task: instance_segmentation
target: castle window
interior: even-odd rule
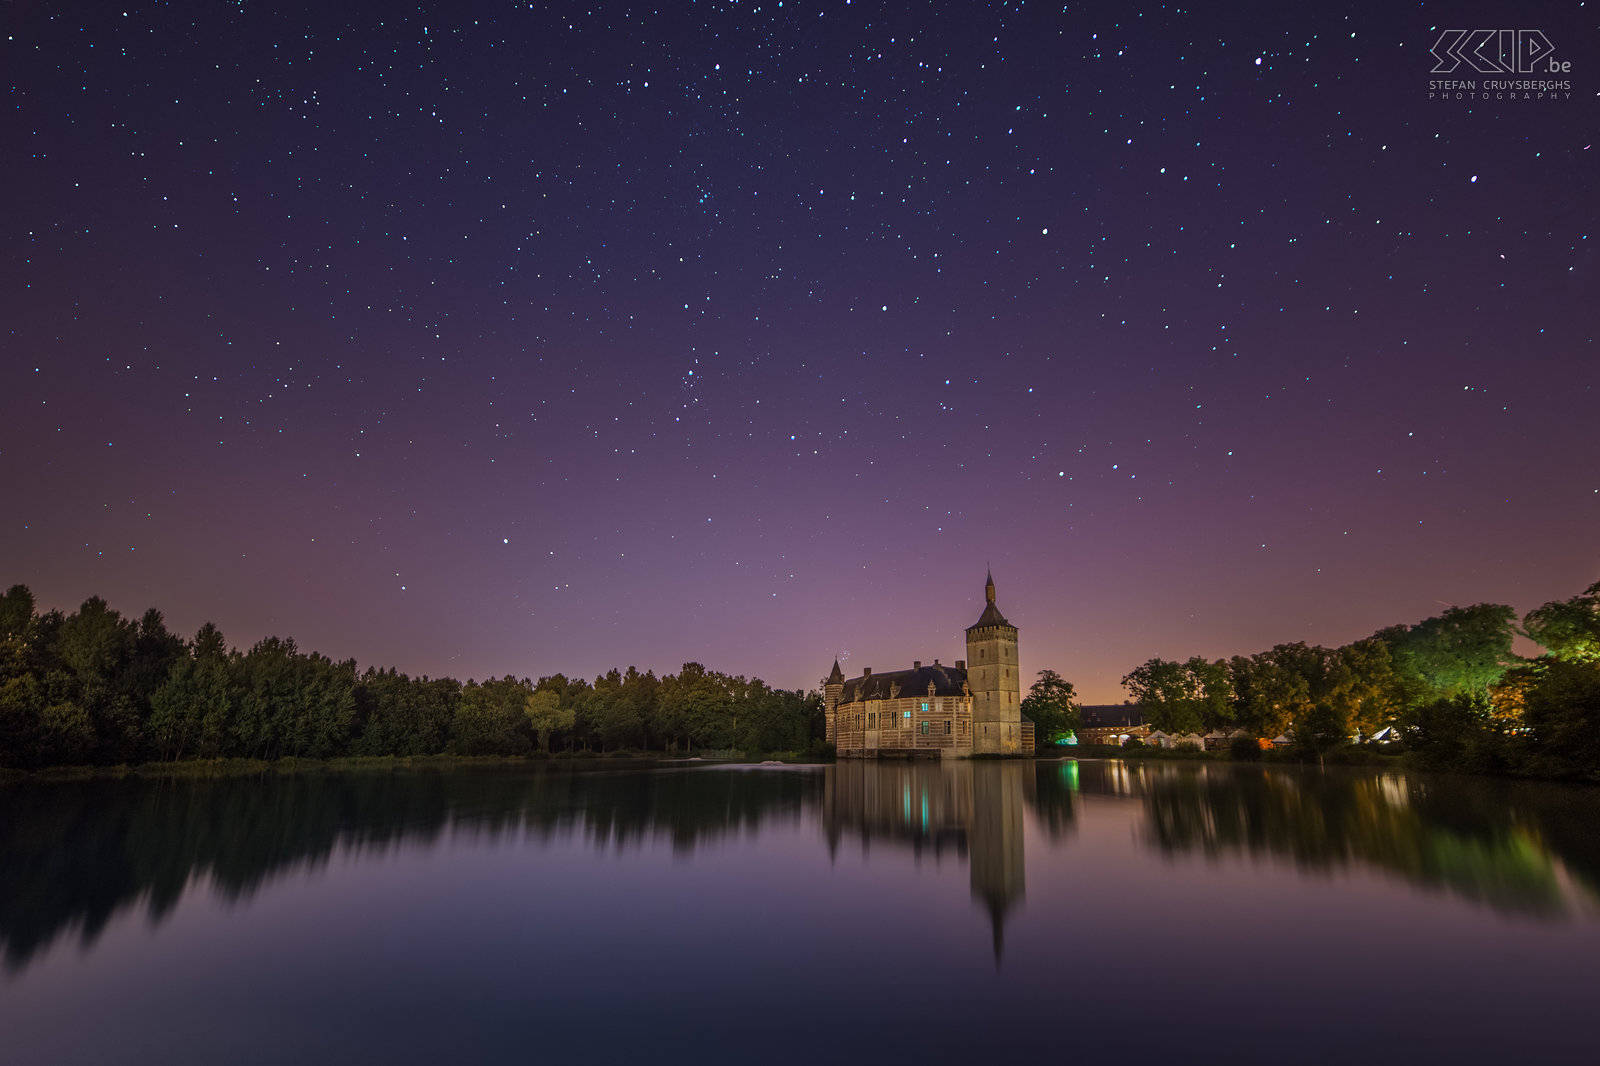
[[[876,712],[872,712],[868,714],[868,727],[876,727]]]
[[[924,700],[921,704],[921,710],[924,714],[928,713],[930,704]]]
[[[944,731],[946,735],[951,734],[952,730],[952,723],[947,719],[944,724]]]
[[[921,724],[921,732],[923,736],[929,735],[929,727],[930,723],[924,720]]]
[[[908,709],[902,712],[902,717],[908,719],[912,717],[912,711]]]

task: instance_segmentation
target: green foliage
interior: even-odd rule
[[[1326,700],[1314,704],[1297,718],[1293,727],[1294,745],[1298,750],[1320,756],[1329,750],[1346,742],[1349,732],[1348,715],[1342,705]]]
[[[663,722],[675,738],[681,737],[687,748],[732,748],[736,717],[732,712],[728,680],[722,675],[708,671],[698,662],[688,662],[683,665],[678,675],[663,679],[661,702]]]
[[[1395,722],[1405,705],[1403,689],[1394,668],[1389,645],[1374,636],[1358,641],[1339,649],[1339,684],[1327,695],[1346,716],[1348,730],[1358,729],[1368,736]]]
[[[1514,611],[1506,605],[1479,604],[1464,608],[1452,607],[1438,617],[1430,618],[1410,628],[1392,627],[1375,635],[1389,645],[1396,673],[1410,692],[1412,705],[1460,696],[1486,696],[1489,689],[1516,660],[1512,651]]]
[[[1410,762],[1419,768],[1438,770],[1459,770],[1478,773],[1501,773],[1509,768],[1508,738],[1492,724],[1487,699],[1462,694],[1436,700],[1411,708],[1401,720]]]
[[[561,708],[558,693],[548,687],[531,692],[526,698],[524,711],[537,738],[539,749],[546,754],[550,752],[551,738],[559,731],[571,730],[575,722],[575,713],[571,707]]]
[[[740,716],[742,724],[738,745],[740,749],[749,752],[799,752],[809,749],[813,736],[813,721],[821,714],[821,699],[819,694],[770,689],[760,680],[752,680],[743,693],[744,711]]]
[[[169,632],[155,608],[130,622],[96,596],[69,616],[54,610],[40,615],[30,589],[16,584],[0,595],[0,768],[28,770],[70,764],[112,765],[150,760],[261,761],[428,755],[517,756],[560,749],[570,753],[699,750],[824,753],[821,700],[817,693],[775,691],[760,680],[727,675],[687,662],[677,675],[611,670],[591,684],[556,673],[533,683],[509,677],[464,685],[450,678],[411,678],[392,669],[357,672],[355,663],[303,652],[289,639],[268,636],[243,653],[230,649],[216,626],[207,622],[189,642]]]
[[[43,726],[44,695],[39,680],[30,674],[17,674],[0,681],[0,766],[19,768],[47,765],[44,755]]]
[[[238,662],[227,654],[220,632],[209,622],[198,632],[190,654],[179,659],[162,685],[152,694],[149,730],[156,758],[176,760],[188,755],[207,759],[221,757],[232,748],[235,707],[239,698],[236,681]]]
[[[0,639],[24,638],[33,624],[36,605],[35,599],[28,586],[18,584],[10,587],[4,594],[0,594]]]
[[[464,688],[456,710],[449,746],[450,753],[462,755],[526,754],[532,750],[532,732],[526,713],[527,701],[533,690],[531,682],[507,676],[481,683],[469,681]]]
[[[1559,660],[1581,662],[1600,662],[1600,581],[1588,587],[1582,594],[1563,601],[1551,601],[1524,616],[1521,632],[1526,636],[1547,649],[1550,655]]]
[[[357,737],[351,753],[361,756],[397,755],[414,756],[434,754],[444,750],[460,697],[460,685],[452,679],[413,679],[392,669],[381,671],[369,668],[355,688],[357,727]]]
[[[1082,726],[1081,707],[1076,698],[1074,686],[1054,671],[1041,670],[1021,704],[1021,713],[1034,722],[1037,746],[1055,743],[1058,738],[1075,734]]]
[[[1292,729],[1294,721],[1312,707],[1314,700],[1313,691],[1325,686],[1327,649],[1298,643],[1278,645],[1269,651],[1248,657],[1236,656],[1229,663],[1235,689],[1235,715],[1239,725],[1259,736],[1274,737]]]
[[[1122,682],[1139,706],[1145,722],[1153,728],[1175,735],[1206,732],[1232,722],[1234,716],[1232,679],[1225,661],[1210,662],[1196,655],[1183,663],[1153,658],[1123,678]]]
[[[1600,781],[1600,662],[1555,659],[1543,664],[1538,679],[1527,693],[1523,722],[1529,731],[1530,769],[1541,776],[1566,777]]]

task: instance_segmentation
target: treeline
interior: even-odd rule
[[[526,755],[534,752],[644,750],[685,753],[693,751],[798,752],[818,749],[822,732],[820,699],[813,693],[774,690],[758,679],[730,676],[687,662],[675,676],[613,670],[591,683],[557,674],[534,680],[508,677],[483,681],[418,678],[300,651],[291,639],[266,638],[244,652],[229,648],[215,625],[206,623],[191,642],[168,631],[159,610],[149,609],[136,621],[124,618],[96,596],[72,613],[38,612],[30,589],[17,584],[0,597],[0,766],[25,769],[57,765],[107,765],[192,759],[434,755]]]
[[[1394,625],[1351,644],[1331,649],[1299,642],[1229,659],[1149,660],[1122,679],[1150,726],[1177,735],[1242,729],[1259,738],[1290,737],[1297,747],[1320,753],[1358,736],[1369,739],[1388,728],[1418,767],[1600,780],[1600,582],[1576,597],[1548,603],[1519,619],[1509,606],[1486,604],[1455,608],[1412,626]],[[1511,651],[1518,634],[1545,648],[1543,655],[1523,659]]]

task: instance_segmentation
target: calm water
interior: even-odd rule
[[[1600,976],[1600,790],[1374,774],[1072,761],[800,768],[707,766],[593,771],[486,769],[171,782],[103,781],[0,787],[0,1058],[9,1063],[624,1061],[985,1063],[1020,1055],[1249,1062],[1591,1060]]]

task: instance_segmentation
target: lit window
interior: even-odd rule
[[[922,713],[928,713],[930,704],[924,700],[921,704],[921,709]]]
[[[908,719],[912,717],[912,712],[908,709],[902,712],[902,717]]]
[[[921,733],[925,736],[929,735],[929,729],[930,723],[924,720],[921,724]]]

